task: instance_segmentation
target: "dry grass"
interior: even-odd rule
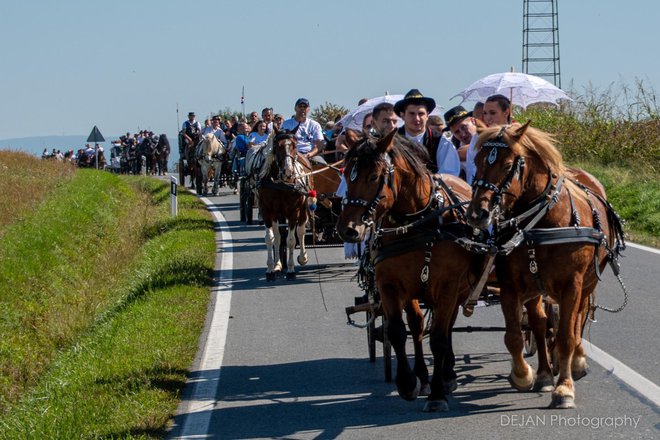
[[[73,166],[61,162],[41,159],[27,153],[2,150],[0,154],[0,235],[6,226],[20,219],[42,201],[52,191],[72,178],[75,170]]]

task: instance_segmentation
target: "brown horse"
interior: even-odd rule
[[[267,270],[266,277],[268,281],[274,280],[276,273],[281,271],[282,267],[279,250],[280,244],[279,221],[288,223],[287,247],[288,251],[286,280],[295,280],[295,265],[293,257],[297,237],[300,248],[300,253],[297,259],[299,264],[304,265],[308,262],[308,258],[304,242],[304,237],[308,216],[308,196],[312,188],[309,178],[311,166],[307,158],[298,153],[295,135],[295,131],[275,131],[272,148],[268,151],[257,182],[258,201],[259,207],[266,230],[265,240],[267,249]]]
[[[552,390],[551,408],[574,408],[574,381],[586,374],[586,360],[582,345],[582,333],[600,274],[608,261],[618,274],[618,254],[625,246],[620,220],[604,197],[604,189],[592,176],[579,170],[567,170],[551,136],[529,126],[529,122],[524,124],[480,130],[475,161],[477,170],[473,186],[473,196],[468,212],[468,221],[472,226],[483,229],[492,226],[494,239],[498,249],[496,268],[500,286],[501,305],[506,324],[505,343],[513,359],[510,381],[518,390],[529,390],[537,383],[537,388]],[[555,346],[559,376],[555,386],[544,337],[536,336],[545,334],[546,317],[540,306],[541,295],[548,296],[559,305],[559,322],[556,328]],[[524,303],[529,313],[529,322],[535,334],[539,352],[539,364],[536,376],[523,357],[523,341],[521,335],[521,307]],[[581,184],[578,180],[592,184],[586,186]]]
[[[429,395],[423,411],[448,411],[447,395],[457,387],[451,334],[459,306],[467,299],[479,269],[483,266],[482,259],[473,255],[455,243],[454,239],[470,233],[464,223],[459,222],[461,208],[471,197],[470,187],[454,175],[431,176],[426,167],[426,152],[415,144],[393,132],[381,139],[370,138],[357,138],[356,132],[348,131],[346,137],[350,149],[345,158],[345,172],[347,191],[337,225],[337,231],[342,239],[349,242],[361,242],[371,225],[375,225],[370,244],[371,259],[375,265],[375,281],[387,323],[387,335],[396,353],[397,363],[396,385],[400,396],[407,400],[414,400],[420,393]],[[424,321],[419,305],[420,298],[434,311],[430,332],[430,345],[434,360],[434,372],[429,391],[429,374],[423,357],[422,340]],[[415,350],[415,362],[412,370],[409,365],[405,347],[407,332],[401,314],[405,308]]]
[[[196,149],[201,140],[201,136],[199,132],[195,132],[192,137],[188,136],[182,129],[179,133],[179,147],[181,159],[180,164],[181,167],[180,174],[181,185],[185,185],[185,176],[190,174],[191,184],[190,189],[195,189],[196,181],[201,182],[201,175],[199,172],[199,166],[195,157]]]
[[[341,179],[340,170],[336,166],[320,164],[313,164],[312,184],[317,195],[317,208],[313,212],[313,228],[317,240],[329,241],[336,236],[335,225],[339,214],[341,210],[341,198],[335,195]]]

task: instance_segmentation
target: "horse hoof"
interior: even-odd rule
[[[579,380],[587,375],[589,371],[588,369],[584,369],[584,370],[572,372],[572,377],[573,381],[575,381]]]
[[[308,263],[308,259],[307,255],[298,255],[297,260],[300,266],[301,265],[305,265]]]
[[[449,411],[449,406],[447,401],[443,399],[438,400],[429,400],[424,404],[423,412],[445,412]]]
[[[533,381],[528,385],[522,385],[515,382],[514,378],[510,375],[507,378],[512,387],[519,391],[526,392],[532,390],[534,385],[534,381]]]
[[[296,279],[296,273],[294,272],[287,272],[286,275],[286,279],[287,281],[291,281]]]
[[[450,394],[454,392],[457,388],[458,384],[456,379],[452,379],[451,381],[443,383],[445,394]]]
[[[429,383],[426,383],[422,385],[419,392],[419,396],[429,396],[431,393],[431,387]]]
[[[402,391],[399,387],[397,387],[397,391],[400,397],[405,400],[408,401],[412,401],[416,400],[419,395],[421,387],[421,383],[420,379],[416,376],[416,385],[414,389],[410,392],[406,392]]]
[[[550,392],[554,390],[554,382],[553,378],[549,377],[548,378],[542,379],[537,379],[537,380],[534,385],[532,390],[535,392],[539,392],[544,393]]]
[[[570,396],[566,396],[554,395],[552,399],[551,403],[549,407],[551,409],[572,409],[577,407],[574,402],[574,398]]]

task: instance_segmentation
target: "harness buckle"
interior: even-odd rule
[[[529,269],[532,274],[536,274],[538,271],[538,267],[535,256],[535,251],[533,248],[529,248],[531,249],[528,249],[528,254],[530,261],[529,265]]]

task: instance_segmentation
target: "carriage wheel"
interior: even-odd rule
[[[202,170],[197,169],[195,173],[196,190],[198,195],[203,195],[203,192],[205,192],[205,186],[203,189],[203,177],[201,171]]]
[[[366,311],[366,317],[368,325],[367,328],[368,348],[369,354],[369,359],[372,363],[376,361],[376,338],[375,331],[376,333],[375,316],[375,311],[372,309]]]
[[[385,381],[389,383],[392,382],[392,347],[390,342],[388,338],[388,322],[384,314],[382,318],[383,338],[383,357],[384,363]]]
[[[527,356],[532,356],[536,354],[537,350],[537,345],[535,339],[528,322],[528,318],[527,311],[523,309],[523,313],[521,322],[522,332],[524,347],[524,351]]]

